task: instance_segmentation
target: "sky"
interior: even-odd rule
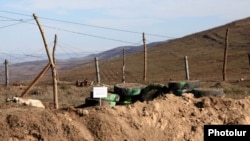
[[[42,27],[51,53],[54,45],[54,36],[57,35],[56,57],[61,58],[70,58],[79,57],[108,50],[120,46],[135,46],[142,45],[142,33],[145,33],[146,43],[161,41],[178,38],[229,23],[233,21],[243,19],[249,17],[250,9],[250,0],[5,0],[0,0],[0,7],[0,62],[4,62],[5,58],[13,62],[26,61],[32,59],[36,60],[43,59],[47,59],[46,51],[44,45],[39,29],[34,19],[33,14],[37,16]]]

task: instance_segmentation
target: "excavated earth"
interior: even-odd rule
[[[240,99],[234,99],[223,97],[207,97],[195,98],[192,93],[186,93],[181,96],[176,96],[172,94],[166,94],[155,99],[153,101],[143,102],[138,101],[130,105],[118,105],[112,108],[108,106],[96,106],[80,108],[71,107],[55,110],[49,108],[43,109],[19,105],[12,103],[2,103],[0,109],[0,125],[1,129],[0,136],[0,140],[5,141],[48,141],[52,140],[65,141],[199,141],[203,140],[203,131],[204,125],[215,124],[233,125],[244,124],[250,124],[250,96]]]

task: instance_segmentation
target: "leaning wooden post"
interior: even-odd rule
[[[223,81],[226,81],[227,80],[226,75],[226,71],[227,61],[227,57],[228,43],[228,38],[229,30],[227,27],[226,33],[225,42],[224,55],[223,70]]]
[[[99,70],[98,57],[95,57],[95,60],[96,72],[97,83],[100,84],[100,75]]]
[[[47,54],[51,67],[53,75],[54,76],[56,76],[56,71],[54,62],[51,55],[50,54],[46,40],[43,29],[42,28],[40,25],[39,21],[36,15],[34,13],[33,16],[38,26],[41,33],[44,44]],[[54,108],[57,109],[59,108],[58,104],[57,91],[57,82],[56,78],[53,78],[53,82],[54,98]]]
[[[5,83],[6,87],[9,86],[9,75],[8,62],[6,59],[4,63],[5,65]]]
[[[184,58],[185,65],[186,79],[186,80],[190,80],[189,75],[189,70],[188,61],[188,57],[186,55]]]
[[[27,89],[22,93],[20,97],[24,97],[24,95],[26,95],[31,89],[31,87],[32,89],[34,85],[37,84],[38,80],[42,78],[43,75],[44,77],[44,74],[48,71],[50,67],[50,63],[49,62],[39,74],[33,81],[31,84],[32,85],[29,85]]]
[[[144,81],[146,81],[147,73],[147,49],[146,44],[145,33],[143,33],[143,37],[144,51],[144,77],[143,75]]]
[[[123,48],[123,61],[122,74],[122,82],[125,83],[125,48]]]

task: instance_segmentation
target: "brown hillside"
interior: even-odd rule
[[[227,79],[230,81],[236,81],[243,77],[246,80],[250,79],[249,70],[250,69],[247,54],[250,49],[250,18],[240,20],[218,27],[180,38],[172,40],[162,45],[148,49],[147,56],[148,61],[147,80],[148,83],[153,82],[165,83],[171,79],[174,80],[180,80],[185,79],[184,62],[184,56],[188,56],[190,75],[190,79],[198,79],[204,81],[222,81],[222,73],[224,53],[226,28],[229,28],[229,46],[228,51],[227,74]],[[125,78],[127,82],[143,82],[144,60],[144,56],[143,52],[125,56]],[[122,58],[117,58],[99,62],[101,82],[111,84],[121,82],[122,74],[121,67],[122,69],[123,59]],[[79,67],[78,69],[60,72],[60,79],[68,81],[74,81],[78,79],[82,79],[87,78],[91,80],[96,80],[95,73],[94,57],[93,59],[93,63],[86,66]],[[122,50],[120,52],[122,55]]]

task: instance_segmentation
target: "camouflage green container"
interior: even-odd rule
[[[120,96],[118,94],[112,93],[108,93],[108,96],[104,98],[102,98],[102,100],[109,101],[118,102],[120,100]]]

